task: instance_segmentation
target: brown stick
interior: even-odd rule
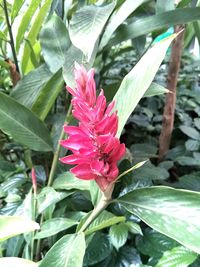
[[[20,75],[16,68],[16,65],[9,59],[4,60],[9,64],[10,74],[13,84],[14,87],[20,79]]]
[[[174,41],[172,45],[169,66],[167,81],[167,87],[170,91],[171,92],[166,95],[166,100],[163,115],[163,120],[161,133],[159,139],[159,161],[162,161],[164,157],[168,151],[170,146],[171,138],[172,133],[174,124],[174,116],[176,101],[176,90],[178,75],[180,67],[180,63],[182,51],[183,43],[184,31],[182,31],[177,37]],[[178,25],[176,26],[175,27],[175,32],[179,32],[183,27]]]

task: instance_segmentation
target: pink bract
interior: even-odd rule
[[[119,139],[115,136],[118,128],[118,118],[116,112],[111,113],[114,106],[114,102],[111,102],[107,107],[103,89],[97,98],[96,93],[96,86],[94,78],[94,70],[92,69],[87,72],[83,66],[76,65],[75,74],[76,88],[74,89],[67,87],[67,89],[73,97],[72,102],[73,107],[72,114],[79,122],[79,126],[64,126],[64,131],[68,134],[68,138],[59,142],[64,147],[72,151],[71,155],[61,158],[60,161],[66,164],[72,164],[77,165],[70,170],[78,178],[86,180],[95,180],[102,191],[106,190],[110,183],[114,182],[117,177],[119,172],[118,170],[117,163],[125,154],[125,145],[120,143]]]

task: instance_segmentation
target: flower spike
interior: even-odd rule
[[[75,75],[76,87],[75,89],[67,87],[68,92],[73,95],[72,104],[73,108],[72,112],[73,116],[79,121],[79,126],[64,126],[64,131],[70,136],[65,140],[61,140],[60,144],[64,147],[72,151],[71,155],[62,158],[59,160],[65,164],[72,164],[77,165],[70,170],[77,178],[87,180],[95,180],[102,191],[106,191],[109,185],[115,181],[119,173],[117,163],[125,154],[125,145],[120,143],[119,139],[115,136],[117,132],[118,124],[118,118],[116,112],[111,113],[114,106],[114,102],[112,102],[106,107],[106,99],[104,95],[104,91],[102,89],[98,97],[96,95],[96,86],[94,78],[94,70],[92,69],[87,72],[83,66],[76,64],[75,69]]]

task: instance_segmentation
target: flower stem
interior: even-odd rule
[[[48,181],[47,186],[51,186],[54,178],[55,173],[57,166],[59,156],[61,148],[61,146],[58,141],[55,153],[53,159],[50,172]],[[68,122],[69,121],[69,117],[72,109],[72,105],[70,104],[66,117],[65,122]],[[60,135],[59,140],[62,140],[63,139],[65,134],[64,129],[65,128],[63,128]]]
[[[105,198],[104,194],[101,199],[90,215],[86,220],[78,232],[78,234],[84,232],[87,228],[100,213],[109,205],[111,199],[109,199]]]
[[[110,203],[112,199],[112,193],[114,189],[114,184],[110,184],[106,190],[107,191],[103,192],[102,196],[99,202],[90,215],[83,224],[78,232],[79,233],[80,233],[84,232],[87,228],[93,221]]]
[[[17,57],[15,47],[14,40],[12,32],[11,24],[10,24],[8,12],[6,0],[3,0],[4,8],[4,10],[6,21],[7,26],[9,34],[10,39],[10,43],[12,51],[13,57],[17,72],[19,73],[19,69]]]

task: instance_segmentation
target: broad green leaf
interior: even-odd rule
[[[38,203],[39,203],[38,212],[41,213],[50,206],[57,203],[58,202],[67,197],[71,195],[74,192],[57,192],[51,187],[44,187],[37,197]]]
[[[158,84],[153,82],[149,87],[143,96],[144,97],[150,97],[167,93],[171,92],[166,88]],[[116,83],[115,83],[104,86],[104,91],[107,101],[111,101],[116,93],[119,87],[120,87],[120,83],[118,82]]]
[[[92,233],[108,227],[117,223],[124,222],[125,222],[125,217],[123,216],[117,216],[105,210],[91,223],[87,229],[86,228],[85,234],[88,235]]]
[[[87,58],[87,61],[91,60],[90,59],[96,43],[98,39],[99,38],[104,26],[115,6],[115,2],[114,0],[112,4],[101,6],[91,6],[93,5],[86,6],[77,11],[72,18],[70,22],[69,33],[73,44],[82,51]]]
[[[66,218],[55,218],[45,221],[41,226],[41,231],[36,233],[35,238],[35,239],[39,239],[48,237],[56,234],[73,226],[77,224],[77,222],[73,220]]]
[[[16,16],[18,15],[21,8],[25,0],[14,0],[14,2],[12,6],[11,15],[11,20],[13,21]]]
[[[200,134],[196,129],[189,126],[183,125],[179,127],[182,132],[188,136],[196,140],[199,140],[200,142]]]
[[[17,216],[0,216],[0,241],[3,241],[7,239],[16,235],[17,235],[28,232],[33,231],[40,228],[38,224],[36,222],[26,219],[28,218]]]
[[[65,61],[67,51],[71,44],[69,37],[69,35],[66,27],[61,18],[56,15],[53,15],[49,21],[45,24],[41,31],[40,35],[40,39],[42,50],[42,51],[45,61],[49,67],[49,68],[52,72],[56,72],[61,68]]]
[[[10,97],[0,92],[0,127],[3,131],[12,136],[14,140],[34,150],[39,151],[51,151],[52,149],[51,139],[48,131],[46,127],[32,112],[16,101]]]
[[[192,172],[192,173],[184,175],[180,177],[179,176],[179,181],[175,183],[174,182],[174,186],[179,188],[184,189],[200,192],[200,172]]]
[[[170,91],[162,86],[158,84],[154,83],[152,83],[145,93],[143,97],[150,97],[163,94],[168,93],[170,93]]]
[[[154,187],[138,189],[125,195],[118,199],[118,202],[121,203],[124,208],[138,216],[142,220],[151,227],[160,232],[168,236],[177,241],[183,245],[196,252],[200,254],[200,234],[199,236],[200,227],[199,223],[200,217],[200,194],[196,192],[181,190],[174,189],[167,187],[157,186],[159,187]]]
[[[5,256],[8,257],[18,257],[20,254],[24,244],[24,239],[23,235],[18,235],[16,236],[11,238],[6,241],[6,251]]]
[[[167,50],[172,41],[177,35],[172,35],[172,36],[163,40],[159,42],[149,49],[135,66],[125,77],[122,82],[114,98],[115,103],[115,110],[117,110],[119,121],[117,136],[119,137],[128,118],[133,111],[140,100],[146,91],[149,87],[161,63],[165,56]]]
[[[46,0],[43,5],[40,9],[37,15],[29,32],[26,39],[31,43],[29,45],[27,41],[24,46],[23,54],[21,63],[21,67],[24,74],[25,73],[28,61],[27,59],[30,57],[31,53],[31,51],[30,46],[31,45],[33,46],[35,43],[43,22],[49,9],[52,2],[52,0]]]
[[[110,227],[109,234],[111,242],[113,245],[117,250],[125,244],[127,240],[128,236],[128,228],[126,224],[124,223],[119,223],[121,224],[117,224]]]
[[[41,120],[44,120],[51,109],[54,103],[64,84],[63,78],[62,77],[62,73],[60,69],[58,72],[54,74],[54,75],[40,91],[31,109]]]
[[[102,261],[110,255],[112,251],[112,246],[109,240],[108,236],[100,232],[97,232],[92,238],[87,248],[84,259],[84,265],[82,266],[90,266],[94,264],[96,264]]]
[[[73,189],[84,190],[89,190],[90,188],[90,181],[87,181],[76,178],[72,173],[68,172],[67,172],[58,176],[58,178],[56,178],[53,184],[53,188],[56,189],[62,189],[69,190]]]
[[[53,245],[53,247],[49,250],[40,264],[39,267],[59,267],[63,266],[68,267],[82,267],[83,259],[85,251],[85,243],[84,234],[82,233],[80,234],[76,234],[66,235],[63,237]]]
[[[102,48],[107,44],[115,30],[119,27],[119,25],[123,23],[130,14],[138,7],[142,4],[148,0],[134,0],[136,1],[130,0],[126,0],[112,15],[109,20],[108,25],[107,25],[104,33],[100,44],[100,48]]]
[[[147,228],[143,230],[144,235],[143,236],[139,235],[136,238],[136,246],[138,251],[144,255],[148,255],[151,258],[157,259],[161,258],[164,252],[170,250],[175,247],[178,246],[178,243],[174,240],[152,229],[148,228]]]
[[[178,246],[180,247],[176,247],[169,251],[164,252],[163,256],[161,258],[158,262],[155,267],[178,267],[176,266],[186,267],[193,263],[196,259],[198,256],[197,254],[185,248],[186,247]]]
[[[37,267],[39,266],[38,263],[36,263],[26,259],[14,257],[7,257],[3,258],[0,258],[0,266],[11,267]]]
[[[123,25],[118,28],[116,32],[116,36],[109,42],[109,46],[118,44],[119,43],[126,40],[135,38],[152,32],[155,30],[161,29],[167,27],[178,24],[186,24],[186,23],[194,21],[199,20],[200,7],[195,7],[197,8],[182,8],[162,13],[153,16],[149,16],[145,18],[139,19],[136,21],[128,25]]]
[[[17,84],[13,90],[11,94],[11,96],[17,100],[19,102],[28,108],[31,109],[33,105],[36,101],[40,94],[43,89],[51,79],[52,79],[53,75],[49,70],[46,64],[44,64],[39,67],[23,77]]]
[[[23,16],[21,20],[20,25],[19,25],[17,34],[16,39],[16,50],[19,51],[20,45],[24,38],[25,33],[34,14],[39,6],[41,2],[40,0],[32,0],[30,3],[30,4],[26,10],[26,11]]]
[[[17,85],[11,94],[16,100],[32,110],[41,120],[44,120],[52,107],[58,95],[61,90],[64,83],[62,76],[61,70],[60,70],[54,74],[51,73],[45,64],[26,75],[21,81],[19,81]]]

